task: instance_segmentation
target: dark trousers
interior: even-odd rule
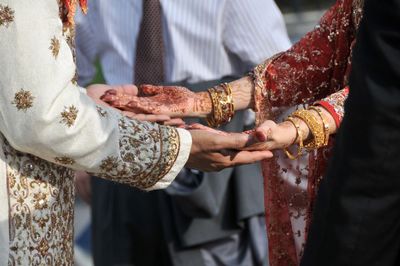
[[[171,265],[165,241],[163,237],[159,208],[158,210],[157,195],[158,191],[152,192],[143,192],[130,187],[94,177],[92,183],[93,198],[92,211],[94,222],[92,226],[93,230],[93,255],[95,266],[133,265],[136,266],[167,266]],[[131,208],[134,203],[135,207]]]

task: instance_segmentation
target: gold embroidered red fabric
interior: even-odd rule
[[[331,114],[335,121],[337,127],[339,127],[341,122],[344,115],[344,103],[347,98],[349,92],[349,88],[347,85],[347,87],[331,95],[330,95],[322,100],[317,102],[316,105],[319,105],[323,107]]]
[[[351,54],[355,41],[356,33],[362,14],[362,0],[339,0],[326,12],[317,26],[290,49],[268,60],[255,69],[255,102],[258,124],[268,119],[277,120],[287,116],[288,109],[300,105],[308,105],[318,101],[329,104],[334,108],[330,110],[335,112],[341,120],[344,100],[348,96],[340,93],[340,97],[329,97],[347,86],[351,65]],[[265,191],[265,203],[267,230],[269,244],[270,266],[283,266],[298,265],[303,251],[315,197],[320,181],[324,174],[331,149],[332,143],[331,138],[329,146],[307,154],[295,161],[291,161],[280,151],[276,152],[274,159],[262,162]]]

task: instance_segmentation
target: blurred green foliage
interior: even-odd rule
[[[103,73],[101,66],[101,65],[98,60],[97,60],[95,64],[96,68],[96,74],[92,81],[91,80],[90,84],[105,84],[106,82],[104,78]]]

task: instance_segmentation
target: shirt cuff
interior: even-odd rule
[[[189,157],[191,149],[192,143],[192,138],[190,133],[186,130],[178,128],[177,131],[179,135],[180,140],[180,144],[178,156],[174,164],[169,172],[160,180],[156,184],[150,187],[145,190],[151,191],[152,190],[163,189],[167,187],[171,184],[182,169],[185,165]]]

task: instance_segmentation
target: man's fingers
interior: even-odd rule
[[[270,146],[268,142],[253,142],[255,143],[251,143],[246,147],[239,150],[246,151],[258,151],[269,150]]]
[[[155,122],[159,122],[163,123],[166,121],[170,120],[171,119],[167,116],[163,115],[156,115],[140,114],[136,114],[132,112],[126,111],[122,111],[122,114],[130,118],[142,121]]]
[[[214,143],[213,148],[216,150],[228,149],[239,150],[245,148],[250,139],[250,136],[246,134],[240,133],[232,133],[228,135],[226,135],[214,134],[209,137],[214,138]]]
[[[273,157],[273,153],[270,151],[240,151],[233,156],[232,160],[232,164],[235,165],[251,164],[262,160],[269,159]]]
[[[187,125],[186,128],[188,130],[204,130],[211,133],[215,133],[221,135],[229,135],[229,133],[214,129],[210,127],[197,123],[192,123],[194,124]]]
[[[185,123],[182,119],[178,118],[174,118],[164,122],[164,125],[178,127],[184,126],[185,124]]]
[[[117,91],[121,92],[125,94],[128,94],[132,96],[137,96],[139,91],[137,87],[138,86],[136,86],[132,84],[125,84],[123,85],[117,86]]]
[[[165,115],[159,115],[139,114],[134,118],[143,121],[154,122],[163,123],[170,120],[170,117]]]
[[[122,85],[115,85],[111,86],[111,89],[106,91],[105,94],[121,95],[126,94],[133,96],[137,96],[139,91],[137,87],[135,85],[131,84],[126,84]]]

